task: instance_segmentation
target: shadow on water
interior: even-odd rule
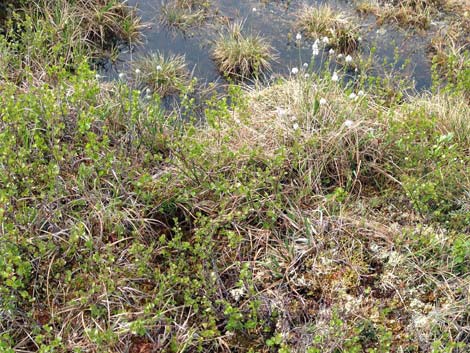
[[[303,39],[300,45],[295,41],[294,16],[305,3],[312,5],[326,3],[351,15],[360,25],[362,39],[359,52],[366,57],[374,47],[374,61],[373,72],[381,76],[387,69],[414,81],[416,90],[425,90],[431,86],[431,72],[426,50],[427,40],[425,35],[402,30],[393,25],[376,27],[374,16],[359,16],[349,1],[326,1],[282,0],[266,1],[244,0],[213,0],[212,4],[215,15],[200,26],[190,28],[185,32],[168,27],[160,22],[160,14],[163,0],[129,0],[129,4],[137,7],[144,22],[149,24],[144,33],[144,44],[134,48],[132,52],[124,47],[117,63],[105,65],[106,76],[114,77],[137,57],[158,51],[165,53],[181,54],[186,56],[186,62],[200,82],[225,82],[210,57],[211,42],[223,27],[217,19],[223,18],[229,21],[238,20],[246,21],[244,27],[246,31],[260,34],[268,39],[277,52],[277,59],[272,64],[271,76],[288,75],[292,67],[301,67],[304,62],[310,62],[312,41]],[[328,56],[325,50],[316,60],[314,66],[319,67],[322,59]]]

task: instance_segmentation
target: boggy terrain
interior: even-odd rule
[[[428,8],[431,21],[448,12],[452,26],[435,33],[428,55],[433,64],[430,90],[417,93],[398,67],[374,63],[355,49],[362,42],[350,18],[333,7],[311,3],[296,15],[292,40],[309,49],[309,59],[290,67],[287,75],[270,78],[262,73],[274,68],[264,53],[275,54],[269,39],[243,30],[245,24],[232,20],[211,45],[212,58],[230,82],[220,87],[198,81],[182,55],[159,52],[137,56],[112,80],[106,80],[95,64],[101,59],[123,55],[122,50],[145,42],[146,23],[139,18],[139,12],[124,2],[99,0],[10,1],[3,5],[0,45],[0,352],[331,352],[439,352],[464,353],[470,350],[470,69],[468,41],[468,11],[464,3],[429,1],[361,4],[360,11],[373,11],[378,21],[413,31],[422,30],[421,21],[404,21],[378,14],[378,7],[410,6],[418,12]],[[169,1],[167,13],[183,8],[190,27],[210,14],[211,2]],[[304,14],[323,13],[322,20]]]

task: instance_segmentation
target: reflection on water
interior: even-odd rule
[[[374,48],[375,71],[379,73],[394,62],[394,69],[416,82],[417,90],[429,88],[431,81],[430,65],[426,55],[426,38],[421,35],[408,33],[393,26],[376,27],[374,16],[361,17],[356,14],[353,5],[346,1],[331,1],[277,0],[272,1],[238,0],[212,0],[215,17],[231,20],[245,20],[245,30],[260,34],[268,39],[277,52],[277,59],[272,64],[272,74],[287,75],[293,67],[300,67],[303,62],[310,62],[312,41],[302,40],[300,47],[295,44],[294,15],[304,3],[313,4],[327,3],[346,12],[355,18],[360,23],[362,39],[360,49],[361,55],[368,56],[372,48]],[[135,57],[156,51],[185,55],[189,67],[194,70],[194,75],[202,81],[214,81],[222,79],[210,57],[211,42],[223,26],[215,18],[211,18],[202,26],[191,28],[185,33],[181,31],[169,28],[160,22],[160,11],[163,0],[130,0],[128,4],[137,6],[144,22],[150,24],[144,32],[144,44],[135,48],[133,52],[123,50],[120,63],[107,68],[108,75],[113,75]],[[325,51],[317,58],[316,66],[327,55]],[[409,60],[409,64],[405,72],[401,66]]]

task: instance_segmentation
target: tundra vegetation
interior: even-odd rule
[[[217,65],[220,72],[225,75],[231,77],[246,78],[255,75],[259,75],[261,72],[270,68],[270,63],[275,57],[273,49],[266,39],[257,34],[245,34],[243,30],[243,22],[235,22],[228,25],[225,31],[220,33],[214,42],[214,47],[212,56]]]
[[[377,20],[380,22],[390,21],[395,22],[402,26],[411,27],[418,29],[425,29],[429,27],[433,19],[437,17],[443,12],[456,12],[468,10],[469,5],[467,1],[449,0],[356,0],[357,11],[364,13],[372,13],[377,16]]]
[[[185,59],[183,56],[177,55],[168,55],[166,56],[162,53],[155,53],[148,56],[136,59],[133,64],[134,69],[133,73],[134,83],[135,88],[140,86],[147,91],[156,92],[162,97],[166,96],[172,93],[179,92],[183,86],[189,84],[189,72],[186,66]]]
[[[188,30],[190,27],[202,24],[210,15],[211,3],[207,0],[169,0],[164,3],[161,12],[161,21],[171,27],[182,30]]]
[[[180,57],[168,58],[159,53],[135,63],[132,70],[112,82],[104,82],[93,68],[94,58],[115,42],[137,43],[141,25],[133,9],[118,1],[86,0],[37,0],[11,3],[5,7],[0,44],[0,352],[331,352],[433,352],[464,353],[470,350],[470,80],[468,48],[445,40],[434,46],[434,90],[406,97],[392,75],[385,78],[362,75],[359,80],[342,81],[351,69],[341,66],[332,74],[327,63],[318,70],[303,68],[290,77],[252,84],[233,84],[201,103],[193,99],[195,86]],[[242,75],[267,66],[259,51],[233,64]],[[167,109],[161,98],[168,93],[178,94],[178,108]],[[204,121],[181,113],[195,110],[195,104],[203,104]]]
[[[330,6],[325,4],[318,6],[305,6],[298,11],[297,15],[296,24],[299,30],[306,34],[309,38],[317,39],[326,36],[329,40],[331,46],[343,52],[348,53],[352,52],[357,49],[359,35],[358,26],[354,24],[351,18],[342,12],[334,9]]]

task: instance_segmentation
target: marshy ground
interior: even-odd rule
[[[2,2],[0,49],[0,352],[249,352],[272,353],[434,352],[465,353],[470,351],[470,100],[469,4],[450,0],[329,2],[233,1],[176,0],[131,2],[99,0],[38,0]]]

